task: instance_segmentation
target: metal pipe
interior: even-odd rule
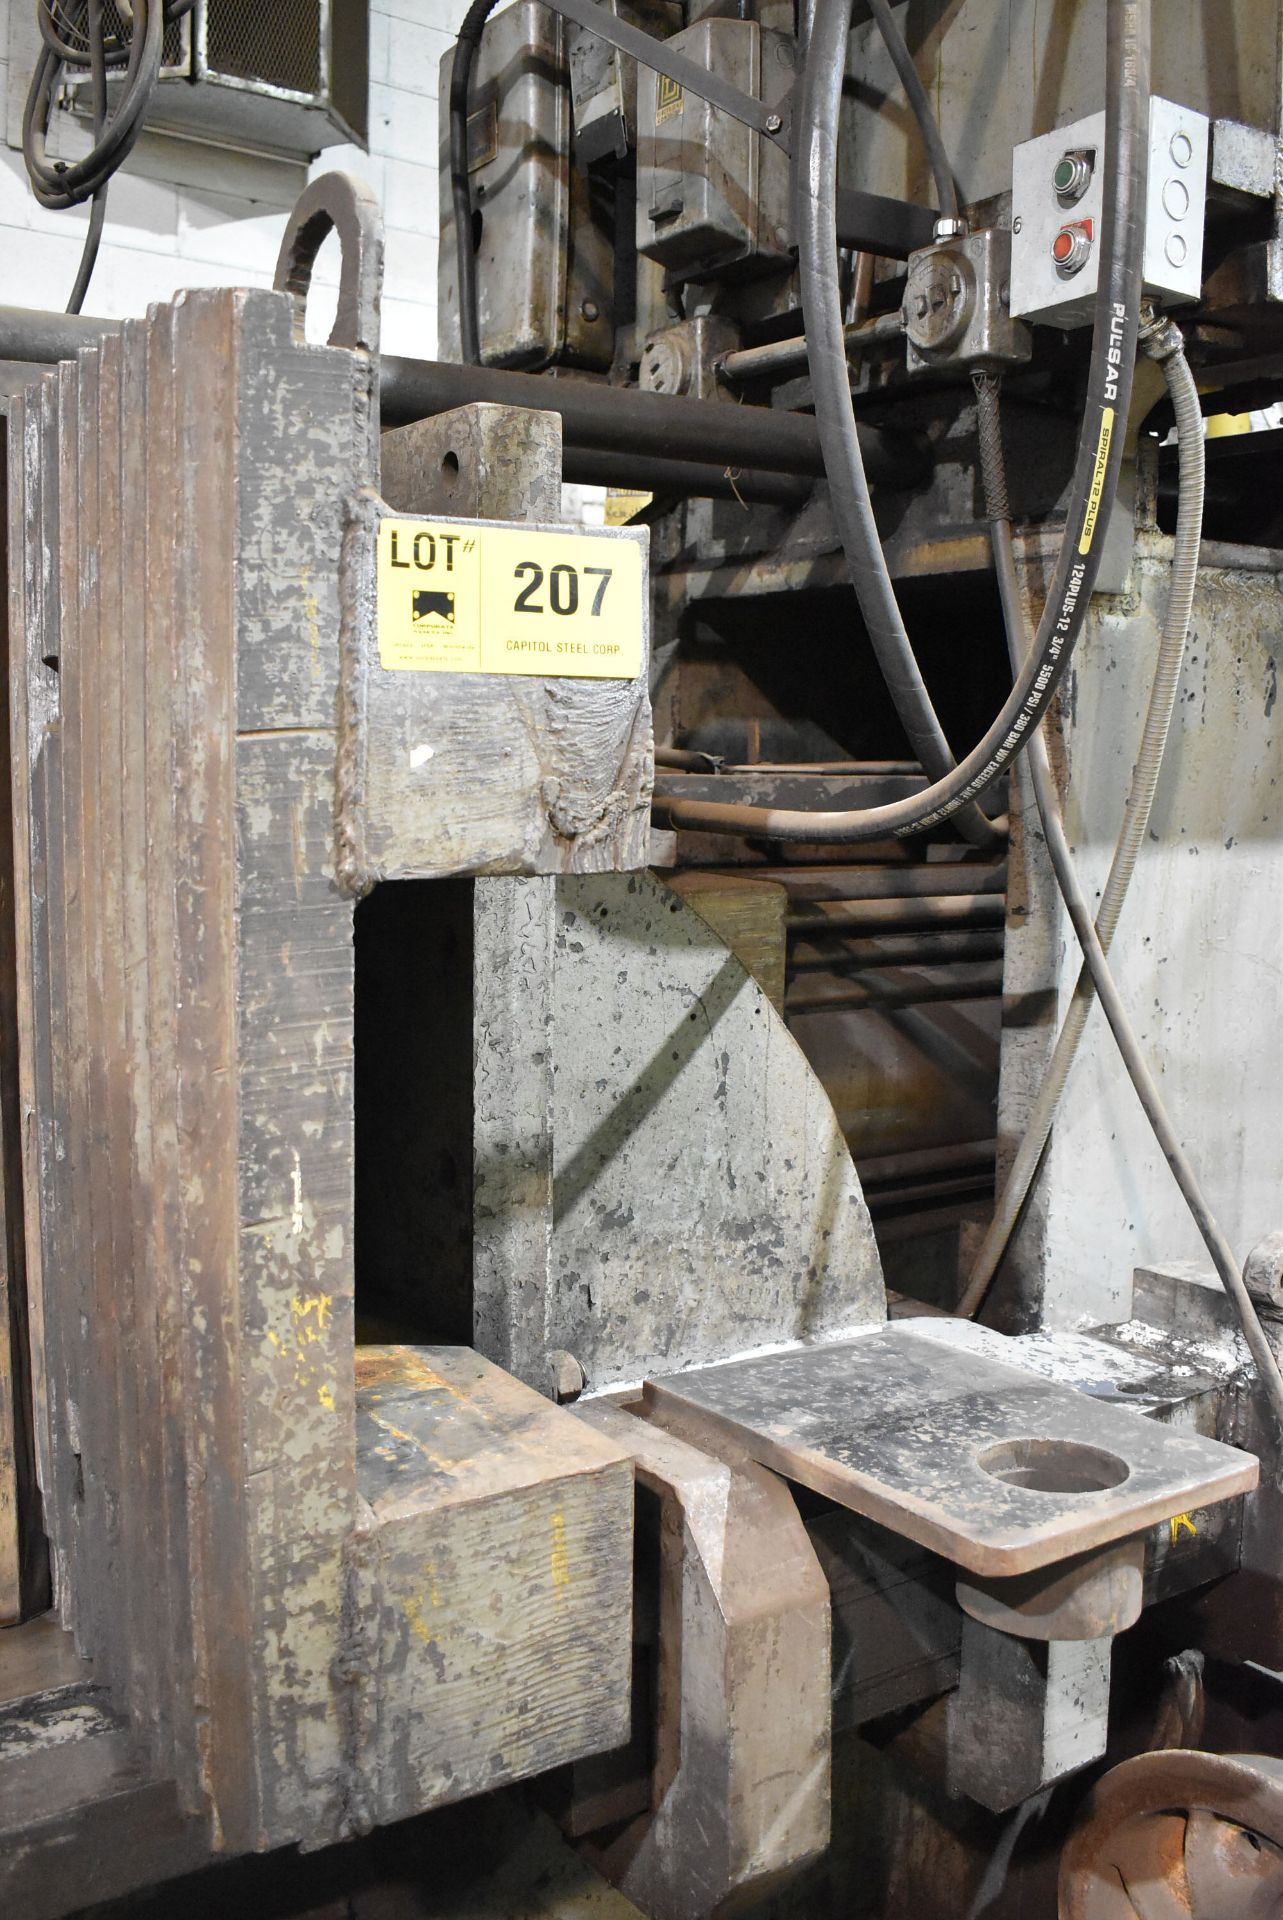
[[[380,367],[381,413],[385,426],[400,425],[482,400],[560,414],[567,451],[609,454],[617,463],[620,484],[635,484],[641,458],[680,463],[692,471],[693,493],[727,466],[751,474],[824,476],[818,429],[812,417],[787,411],[647,393],[595,382],[383,355]],[[49,364],[70,357],[121,327],[119,322],[3,306],[0,310],[0,359]],[[889,487],[914,487],[930,475],[931,455],[925,437],[860,426],[861,448],[870,477]]]
[[[791,902],[801,907],[820,900],[879,899],[1005,892],[1006,863],[982,864],[959,859],[914,865],[894,861],[879,866],[771,865],[749,870],[787,889]],[[713,863],[700,870],[718,874],[739,875],[746,870],[738,865],[726,866]]]
[[[892,864],[866,867],[769,867],[769,878],[788,889],[791,901],[800,906],[821,900],[876,899],[900,899],[926,895],[939,897],[976,894],[1003,894],[1007,876],[1006,863],[983,864],[960,860],[931,862],[916,866]]]
[[[997,1150],[996,1139],[991,1138],[873,1156],[855,1155],[858,1173],[863,1187],[924,1181],[933,1177],[986,1171],[992,1176]]]
[[[786,340],[728,352],[716,365],[718,376],[729,382],[740,383],[772,376],[806,366],[809,350],[805,335]],[[891,312],[845,328],[844,335],[847,356],[858,358],[880,346],[900,343],[903,338],[903,321],[898,307]]]
[[[629,485],[642,457],[720,467],[821,477],[824,470],[818,427],[811,416],[774,409],[662,395],[584,380],[386,356],[381,361],[381,402],[384,425],[403,424],[480,400],[559,413],[567,448],[608,453],[619,461],[618,481]],[[861,449],[871,478],[887,486],[913,487],[930,473],[931,457],[925,438],[860,426]]]
[[[830,943],[822,947],[801,942],[789,952],[789,967],[792,975],[821,972],[860,972],[872,969],[947,965],[960,961],[1001,961],[1004,951],[1002,931],[982,928],[954,933],[924,933],[900,937],[880,937],[847,941],[836,951]]]
[[[564,447],[562,476],[568,481],[594,485],[621,486],[665,496],[733,499],[742,503],[798,507],[810,497],[815,482],[798,475],[707,464],[691,461],[625,457],[620,453]]]
[[[969,894],[859,900],[818,900],[791,910],[787,918],[788,932],[811,938],[852,934],[902,933],[940,930],[1001,928],[1005,920],[1005,897],[998,894]]]
[[[95,346],[103,336],[119,332],[121,323],[114,320],[5,306],[0,308],[0,359],[32,363],[51,363],[74,358],[81,348]]]
[[[992,1163],[987,1170],[977,1168],[973,1172],[897,1186],[876,1189],[864,1195],[871,1217],[880,1222],[883,1216],[894,1209],[908,1208],[927,1210],[968,1199],[980,1199],[992,1192],[996,1169]]]
[[[785,1005],[788,1015],[817,1014],[850,1011],[899,1011],[926,1004],[999,999],[1002,993],[1002,965],[984,964],[963,980],[925,980],[918,978],[901,983],[875,984],[865,981],[820,989],[810,985],[807,992],[787,991]]]

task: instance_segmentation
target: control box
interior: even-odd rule
[[[1068,328],[1089,324],[1092,319],[1099,272],[1106,158],[1104,148],[1105,116],[1103,110],[1071,125],[1021,144],[1014,151],[1012,207],[1011,316]],[[1156,96],[1152,98],[1144,258],[1145,292],[1163,305],[1198,299],[1201,288],[1203,235],[1208,163],[1209,124],[1206,116]]]
[[[638,82],[637,250],[663,267],[669,282],[778,270],[791,264],[788,229],[790,168],[786,155],[773,143],[662,74],[643,74]],[[783,102],[795,81],[793,42],[781,34],[762,32],[756,21],[706,17],[672,37],[667,45],[770,106]]]

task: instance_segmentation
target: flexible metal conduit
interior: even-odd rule
[[[1099,569],[1104,532],[1115,494],[1130,400],[1140,301],[1149,97],[1149,8],[1146,0],[1108,0],[1105,149],[1112,159],[1105,176],[1101,261],[1086,402],[1065,530],[1038,633],[1005,705],[982,739],[955,769],[916,795],[879,807],[851,812],[762,809],[678,798],[660,789],[655,803],[661,819],[678,827],[789,840],[847,843],[918,832],[938,825],[994,782],[1030,739],[1072,657]],[[845,50],[846,0],[819,0],[808,62],[798,197],[828,195],[824,209],[829,248],[837,248],[832,219],[832,180],[824,177],[836,162],[835,146],[818,128],[816,105],[832,94],[835,61],[839,98]]]
[[[1108,953],[1149,822],[1174,708],[1191,620],[1201,535],[1205,474],[1205,445],[1198,393],[1175,324],[1165,321],[1145,331],[1144,349],[1162,364],[1175,412],[1180,458],[1179,501],[1167,603],[1141,743],[1119,833],[1095,924],[1102,952]],[[1025,1132],[958,1306],[958,1312],[972,1317],[983,1303],[1028,1198],[1095,995],[1090,969],[1084,960]],[[1008,632],[1027,632],[1027,616],[1013,555],[996,381],[979,380],[982,466],[1000,599]]]

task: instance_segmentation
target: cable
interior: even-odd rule
[[[849,843],[909,834],[937,825],[992,784],[1029,740],[1072,656],[1099,568],[1102,535],[1115,494],[1131,390],[1139,314],[1148,124],[1150,0],[1109,0],[1107,20],[1105,179],[1101,258],[1087,395],[1064,535],[1037,636],[1003,708],[978,745],[951,771],[916,796],[859,812],[815,812],[698,801],[658,790],[655,805],[662,819],[675,826],[773,839]],[[845,20],[847,0],[819,0],[807,66],[798,177],[798,212],[814,201],[817,246],[822,244],[830,261],[836,256],[834,171],[837,151],[814,107],[834,85],[833,65],[839,91],[843,61]],[[844,376],[840,396],[834,387],[832,405],[853,420],[849,385]],[[870,568],[890,580],[880,548],[868,557]],[[826,424],[817,386],[817,412],[822,429]]]
[[[846,333],[839,277],[836,214],[839,129],[851,0],[820,0],[812,26],[804,80],[795,203],[802,313],[820,438],[834,515],[860,611],[882,676],[913,751],[931,781],[941,781],[957,765],[923,681],[898,605],[877,528],[851,400]],[[992,849],[1000,837],[975,805],[961,809],[955,823],[973,843]]]
[[[102,24],[103,0],[88,0],[87,18],[93,101],[93,134],[95,145],[101,141],[107,118],[107,58]],[[93,195],[86,236],[72,291],[67,303],[67,313],[80,314],[99,252],[107,208],[107,184],[103,183]]]
[[[956,219],[960,213],[956,187],[941,133],[922,82],[894,17],[888,0],[868,0],[870,10],[905,92],[927,154],[934,181],[941,214]]]
[[[195,0],[132,0],[132,30],[127,39],[105,33],[103,0],[36,0],[42,43],[28,92],[23,121],[23,154],[33,194],[42,206],[60,211],[92,201],[89,228],[68,311],[80,312],[96,259],[105,217],[107,184],[136,144],[159,77],[165,29],[189,12]],[[50,122],[64,74],[87,71],[91,74],[94,130],[91,150],[77,161],[49,160],[46,144]],[[114,109],[107,93],[107,75],[124,69]]]
[[[1176,416],[1180,467],[1178,510],[1167,604],[1140,747],[1121,826],[1095,924],[1102,951],[1108,953],[1148,824],[1168,737],[1191,620],[1201,535],[1205,469],[1205,442],[1198,394],[1176,325],[1167,320],[1142,329],[1143,349],[1162,364]],[[979,1312],[1026,1204],[1094,998],[1092,975],[1084,962],[1019,1148],[956,1310],[969,1318]],[[1000,599],[1008,633],[1026,633],[1029,625],[1015,565],[1000,431],[998,381],[982,374],[976,380],[979,401],[982,471]]]

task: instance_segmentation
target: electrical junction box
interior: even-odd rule
[[[1106,158],[1104,148],[1104,110],[1019,146],[1014,151],[1012,205],[1011,316],[1071,329],[1091,322],[1098,283]],[[1206,116],[1156,96],[1152,98],[1143,280],[1146,294],[1165,305],[1198,299],[1201,290],[1203,237],[1210,125]]]
[[[467,163],[471,183],[479,333],[484,364],[537,371],[555,363],[604,374],[614,350],[614,200],[584,170],[571,166],[572,98],[566,23],[538,0],[517,0],[487,22],[473,67],[467,135]],[[448,113],[439,115],[439,190],[440,350],[447,361],[461,358],[457,263]],[[455,53],[451,46],[440,63],[439,101],[448,101]]]
[[[638,94],[637,252],[659,263],[673,283],[719,275],[769,270],[788,264],[789,164],[783,150],[661,73],[640,75]],[[795,56],[792,39],[763,31],[755,21],[709,17],[672,36],[671,47],[770,106],[782,101],[795,83]]]

